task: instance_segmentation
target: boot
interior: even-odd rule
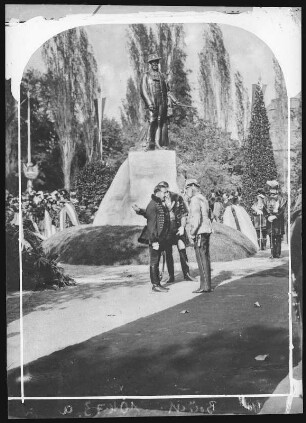
[[[167,267],[169,275],[169,278],[166,283],[172,283],[175,281],[174,274],[174,265],[172,251],[167,251],[166,254],[166,259]]]
[[[159,285],[153,285],[152,288],[152,292],[164,292],[164,293],[168,292],[168,290]]]
[[[202,262],[204,278],[205,279],[200,281],[200,286],[199,290],[205,292],[211,292],[211,271],[209,262],[206,256]]]
[[[206,290],[204,289],[199,288],[196,290],[191,292],[194,293],[208,293],[214,291],[211,289]]]
[[[272,254],[273,258],[277,258],[277,252],[278,248],[277,243],[277,236],[273,236],[272,242],[273,244],[273,252]]]
[[[277,236],[276,239],[276,257],[279,258],[281,257],[281,240],[282,242],[281,236]]]
[[[151,265],[150,268],[150,279],[153,286],[157,286],[160,285],[159,270],[158,265]]]
[[[272,235],[270,235],[270,244],[271,254],[270,258],[274,258],[274,239]]]
[[[181,266],[185,281],[194,281],[194,279],[190,276],[189,272],[188,259],[186,251],[186,249],[182,249],[178,251],[180,252],[179,253]]]

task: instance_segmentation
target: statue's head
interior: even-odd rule
[[[158,70],[159,60],[160,62],[161,57],[156,53],[151,53],[148,58],[148,62],[150,66],[153,70]]]

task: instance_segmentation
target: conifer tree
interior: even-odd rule
[[[250,211],[250,208],[254,201],[256,194],[257,188],[264,188],[268,180],[272,180],[277,178],[277,173],[272,144],[270,137],[269,130],[270,125],[268,119],[263,97],[263,93],[260,84],[257,84],[249,129],[249,134],[244,147],[244,172],[242,182],[242,190],[243,198],[247,211]]]

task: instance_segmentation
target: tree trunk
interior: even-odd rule
[[[6,128],[6,177],[7,177],[13,172],[17,170],[17,163],[15,157],[14,144],[13,140],[14,136],[15,135],[13,130],[9,128]]]
[[[69,193],[70,191],[70,185],[71,167],[71,160],[65,160],[64,162],[63,160],[63,165],[64,183],[64,187]]]
[[[62,168],[64,176],[64,187],[68,192],[70,191],[71,183],[71,167],[73,158],[75,151],[75,143],[74,141],[70,139],[71,138],[67,136],[63,138],[62,137],[61,144],[62,164]]]

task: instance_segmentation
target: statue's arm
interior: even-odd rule
[[[171,103],[175,104],[179,102],[178,100],[173,93],[171,89],[171,85],[168,79],[166,79],[167,95],[170,100]]]

